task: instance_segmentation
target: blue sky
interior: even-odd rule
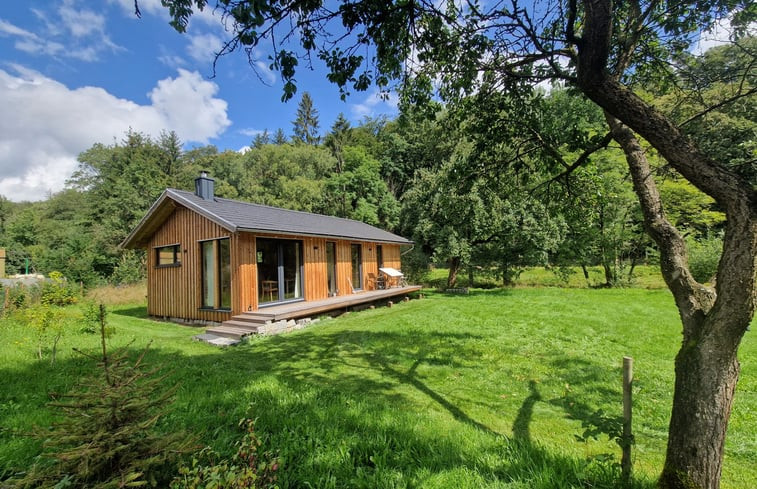
[[[337,89],[326,80],[322,65],[309,70],[302,65],[297,75],[298,95],[287,103],[280,102],[282,84],[277,75],[268,71],[265,47],[256,52],[261,80],[250,67],[244,52],[220,58],[215,78],[211,78],[214,53],[218,51],[225,34],[219,17],[207,10],[193,19],[186,34],[178,34],[168,24],[168,16],[158,0],[140,0],[142,19],[134,17],[134,0],[39,0],[31,2],[4,2],[0,10],[0,102],[4,115],[0,120],[0,194],[14,201],[45,199],[49,193],[60,190],[76,166],[76,156],[96,143],[113,144],[130,128],[156,137],[163,130],[175,130],[187,147],[212,144],[223,150],[238,150],[250,144],[255,134],[267,128],[271,133],[280,127],[289,135],[301,93],[308,90],[319,113],[321,131],[326,132],[340,112],[356,124],[366,116],[396,115],[394,99],[383,101],[375,91],[357,93],[342,102]]]

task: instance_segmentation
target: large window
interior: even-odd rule
[[[336,296],[338,292],[336,277],[336,242],[326,242],[327,273],[329,296]]]
[[[230,252],[230,242],[228,238],[220,239],[201,242],[202,268],[202,307],[216,309],[231,309],[231,275]]]
[[[362,269],[362,244],[351,244],[351,252],[352,274],[352,289],[359,290],[363,288],[362,277],[363,276]]]
[[[287,240],[265,239],[256,239],[257,266],[258,272],[258,298],[259,304],[295,300],[303,299],[303,274],[302,245],[301,241]]]
[[[160,267],[177,266],[181,264],[180,251],[180,244],[175,244],[173,245],[163,246],[155,248],[156,258],[156,266]]]

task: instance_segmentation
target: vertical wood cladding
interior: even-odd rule
[[[383,244],[383,256],[384,266],[401,270],[401,256],[400,245],[393,245]]]
[[[200,241],[229,237],[232,251],[232,305],[238,295],[236,288],[238,277],[234,250],[238,248],[238,238],[227,230],[196,213],[182,207],[177,207],[173,213],[154,234],[151,238],[147,252],[148,280],[148,313],[155,316],[205,320],[212,321],[223,321],[230,318],[231,313],[224,311],[201,310],[201,268]],[[180,264],[176,266],[156,267],[156,255],[155,248],[173,244],[180,244]]]
[[[352,274],[351,244],[362,245],[363,283],[364,290],[375,290],[375,279],[378,275],[376,243],[345,240],[330,240],[318,237],[294,237],[290,235],[257,235],[250,233],[233,233],[194,212],[182,207],[178,207],[152,237],[147,254],[148,278],[148,313],[154,316],[204,320],[221,322],[245,311],[253,311],[258,309],[256,243],[258,237],[301,241],[303,249],[304,299],[308,301],[328,298],[328,283],[326,241],[336,242],[336,282],[339,296],[352,294],[351,280]],[[201,241],[221,238],[230,238],[231,262],[232,311],[202,310]],[[180,246],[180,265],[158,267],[155,248],[176,244]],[[384,266],[400,269],[400,245],[382,244]]]

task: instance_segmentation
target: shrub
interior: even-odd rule
[[[8,312],[24,308],[26,306],[34,302],[34,296],[38,294],[31,293],[33,292],[30,288],[20,284],[8,288]]]
[[[133,284],[145,279],[146,275],[146,260],[144,252],[140,250],[126,250],[121,255],[116,265],[110,278],[110,282],[116,285]]]
[[[429,259],[418,246],[402,256],[402,268],[406,278],[409,283],[426,283],[429,279]]]
[[[79,294],[77,287],[70,285],[65,277],[59,272],[50,272],[49,280],[42,283],[41,290],[40,301],[46,305],[52,305],[63,306],[73,304],[77,302]]]
[[[711,237],[696,239],[689,237],[687,243],[689,254],[689,268],[696,281],[703,283],[708,282],[715,276],[722,251],[723,245],[723,241],[721,236],[717,235]]]
[[[571,267],[566,265],[558,265],[560,266],[547,267],[555,276],[562,286],[567,286],[570,280],[571,276],[575,274],[575,270]]]
[[[49,341],[52,341],[51,356],[51,365],[55,362],[58,343],[62,336],[64,331],[64,325],[63,316],[60,310],[46,305],[37,305],[37,306],[26,308],[20,315],[24,324],[34,330],[37,340],[37,353],[40,360],[43,358],[43,345]]]
[[[242,419],[238,425],[246,431],[242,440],[237,443],[238,450],[231,461],[225,460],[215,461],[220,458],[217,453],[207,447],[202,450],[193,458],[191,466],[180,466],[179,474],[171,484],[170,489],[252,488],[261,489],[276,489],[276,473],[279,467],[278,460],[268,452],[260,454],[258,450],[261,444],[254,431],[254,421],[250,419]]]
[[[165,376],[157,375],[158,369],[145,370],[144,360],[147,347],[133,363],[127,357],[127,346],[113,353],[108,353],[106,349],[105,309],[100,306],[100,327],[102,351],[99,357],[77,352],[97,362],[96,370],[92,375],[79,381],[66,395],[52,395],[54,400],[49,405],[62,411],[62,418],[48,430],[39,431],[35,436],[44,440],[43,452],[25,476],[12,482],[16,488],[113,488],[166,485],[167,480],[161,480],[165,465],[180,454],[190,451],[191,440],[183,433],[165,434],[155,432],[155,425],[165,412],[172,399],[177,386],[170,389],[164,389]]]

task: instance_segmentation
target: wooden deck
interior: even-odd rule
[[[421,286],[411,285],[402,287],[393,287],[389,289],[359,292],[346,296],[340,296],[314,301],[304,301],[263,307],[255,311],[244,313],[236,316],[218,326],[214,326],[207,329],[207,333],[232,338],[239,338],[251,334],[256,334],[260,332],[261,327],[269,323],[316,316],[334,311],[348,309],[362,304],[366,304],[409,294],[421,290]]]

